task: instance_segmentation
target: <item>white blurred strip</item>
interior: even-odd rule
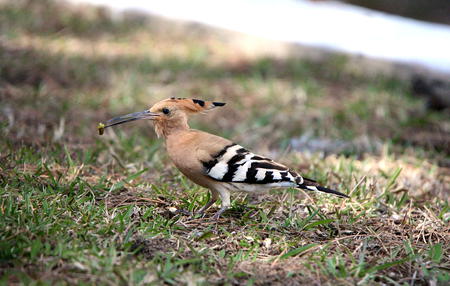
[[[242,32],[270,39],[322,47],[339,51],[343,51],[365,56],[421,65],[440,72],[450,73],[450,26],[419,21],[336,2],[314,2],[299,0],[165,0],[158,1],[132,0],[71,0],[71,2],[86,2],[94,4],[101,4],[121,11],[129,9],[161,15],[167,17],[198,22],[221,28]]]

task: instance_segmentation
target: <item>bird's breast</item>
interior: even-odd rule
[[[181,141],[175,142],[167,141],[166,144],[167,151],[170,158],[176,167],[187,177],[192,181],[197,184],[201,186],[209,188],[211,180],[204,175],[203,166],[201,162],[197,159],[195,145],[188,141]]]

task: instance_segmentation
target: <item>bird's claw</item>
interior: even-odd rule
[[[188,216],[192,216],[193,214],[193,213],[187,210],[183,209],[177,209],[175,212],[175,214],[180,214]]]
[[[202,211],[191,212],[185,209],[177,209],[175,212],[175,214],[179,214],[187,216],[191,218],[202,217],[200,218],[204,217],[205,213],[206,212]]]
[[[218,221],[220,217],[229,207],[230,206],[222,206],[220,210],[215,213],[212,218],[213,220]]]

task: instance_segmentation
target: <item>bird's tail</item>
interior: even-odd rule
[[[335,190],[320,186],[316,181],[309,179],[304,178],[304,179],[303,183],[298,185],[298,187],[306,190],[313,191],[319,191],[335,195],[341,197],[345,198],[349,198],[349,196]]]

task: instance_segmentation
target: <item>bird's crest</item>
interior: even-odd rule
[[[172,102],[180,108],[187,112],[192,113],[202,112],[210,110],[214,108],[223,106],[226,104],[221,102],[208,101],[197,99],[179,98],[173,97],[165,101],[170,102]]]

